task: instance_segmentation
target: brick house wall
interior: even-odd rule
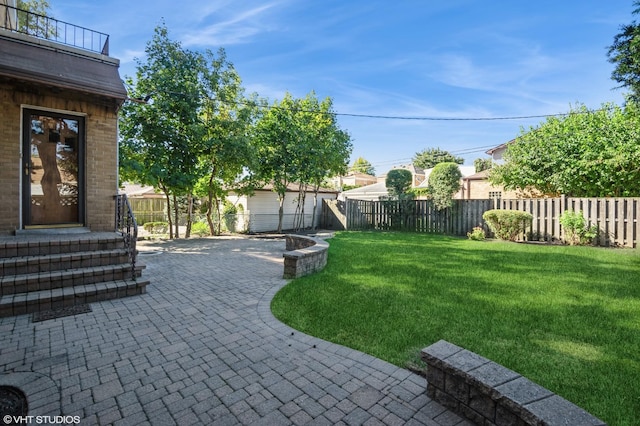
[[[0,129],[0,148],[3,154],[0,158],[0,184],[2,188],[2,203],[0,203],[0,233],[7,234],[12,233],[21,227],[21,200],[22,146],[21,134],[22,108],[26,107],[83,116],[85,120],[85,213],[84,224],[92,231],[114,231],[115,195],[117,191],[117,113],[113,103],[97,97],[69,90],[51,89],[26,85],[17,82],[5,81],[0,83]]]

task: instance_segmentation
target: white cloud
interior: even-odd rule
[[[248,42],[255,35],[271,29],[269,25],[265,24],[266,20],[262,19],[265,12],[275,7],[279,3],[271,3],[246,10],[237,12],[235,15],[224,21],[209,25],[203,28],[187,32],[182,38],[184,45],[187,46],[193,45],[200,46],[222,46]],[[234,5],[240,4],[236,2]]]

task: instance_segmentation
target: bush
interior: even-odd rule
[[[167,233],[168,229],[168,223],[166,222],[147,222],[143,225],[143,229],[148,232],[154,234],[162,234]]]
[[[230,232],[235,232],[237,220],[237,216],[238,210],[236,206],[232,203],[225,201],[224,206],[222,211],[223,221],[226,229]]]
[[[515,241],[519,235],[525,231],[527,227],[531,225],[533,218],[531,214],[526,212],[514,210],[495,210],[487,210],[483,215],[483,218],[486,222],[497,238],[504,240]]]
[[[479,241],[484,240],[486,237],[484,229],[480,227],[474,227],[472,231],[467,233],[467,235],[470,240],[474,240]]]
[[[437,210],[441,210],[452,206],[452,199],[455,193],[459,191],[460,187],[460,180],[462,177],[458,164],[451,162],[437,163],[431,173],[428,179],[429,191],[431,197]]]
[[[567,211],[563,212],[559,219],[564,231],[566,241],[571,245],[586,244],[590,244],[594,238],[598,235],[598,228],[594,225],[588,227],[587,223],[582,211]]]
[[[192,224],[191,233],[197,235],[201,237],[206,235],[210,235],[210,231],[208,223],[205,221],[199,221]]]

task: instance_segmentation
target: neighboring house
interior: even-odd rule
[[[378,181],[376,177],[365,173],[357,172],[351,172],[346,175],[337,177],[333,179],[333,183],[336,188],[341,189],[345,187],[360,187],[373,184]]]
[[[380,177],[378,183],[342,192],[339,197],[340,200],[352,199],[361,200],[378,200],[382,197],[388,196],[385,180],[380,180]],[[400,166],[393,169],[406,169],[412,171],[413,181],[413,188],[428,188],[428,179],[433,169],[432,168],[424,170],[413,166]],[[463,177],[468,176],[474,173],[475,169],[473,166],[458,166]],[[456,198],[459,198],[461,194],[457,194]]]
[[[515,139],[497,146],[486,151],[487,154],[491,156],[493,162],[497,164],[503,164],[504,162],[503,157],[505,152],[507,148],[507,145],[515,141]]]
[[[125,194],[128,199],[136,218],[138,225],[141,225],[147,222],[167,222],[167,206],[165,195],[156,191],[154,187],[131,183],[124,183],[120,192]]]
[[[518,191],[507,191],[501,185],[497,186],[491,184],[488,179],[490,171],[486,170],[481,172],[469,175],[463,178],[463,183],[461,191],[456,198],[467,199],[508,199],[521,198],[523,195]],[[508,145],[515,140],[510,141],[499,145],[486,151],[494,163],[499,165],[504,163],[503,157]]]
[[[489,170],[485,170],[466,177],[462,179],[463,183],[461,191],[456,198],[465,199],[499,199],[503,198],[508,199],[519,198],[518,192],[505,190],[502,186],[494,186],[488,181]]]
[[[273,191],[273,186],[269,184],[260,189],[256,189],[252,196],[238,195],[232,192],[227,196],[227,200],[237,206],[242,206],[243,215],[239,212],[238,216],[244,216],[243,220],[239,220],[236,226],[238,231],[243,231],[251,233],[270,232],[278,230],[279,206],[278,194]],[[314,192],[310,186],[307,191],[304,206],[304,219],[302,220],[298,208],[299,184],[289,184],[284,201],[283,230],[290,230],[300,228],[308,228],[312,226],[314,198]],[[322,210],[322,199],[328,199],[333,200],[337,198],[338,192],[333,189],[322,188],[318,191],[315,225],[319,226]]]
[[[379,182],[374,184],[361,187],[341,192],[338,198],[343,201],[348,199],[375,201],[379,200],[383,197],[388,196],[388,191],[385,182]]]
[[[425,170],[412,164],[407,165],[395,166],[391,169],[402,169],[409,170],[412,175],[412,187],[417,187],[421,185],[425,182],[427,175]],[[382,183],[386,182],[386,178],[387,174],[385,174],[378,177],[377,181]]]
[[[109,35],[17,9],[14,0],[0,0],[0,124],[2,128],[0,170],[3,193],[0,205],[0,264],[4,265],[0,302],[0,316],[14,315],[143,293],[148,282],[139,279],[141,271],[135,264],[135,237],[127,219],[121,221],[123,233],[116,232],[116,218],[129,217],[116,214],[116,206],[127,206],[117,197],[118,149],[117,112],[128,96],[118,72],[119,61],[109,56]],[[34,269],[39,272],[34,286],[29,275]],[[28,281],[29,285],[12,284]]]
[[[475,173],[475,166],[466,166],[458,165],[462,177],[461,182],[461,188],[463,188],[463,183],[465,178]],[[422,183],[418,188],[427,188],[430,175],[434,168],[429,169],[425,170],[425,179]],[[462,194],[463,193],[459,192],[454,195],[455,200],[456,199],[462,198]]]

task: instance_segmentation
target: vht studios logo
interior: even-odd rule
[[[80,424],[80,416],[18,416],[4,415],[3,420],[4,424],[41,424]]]

